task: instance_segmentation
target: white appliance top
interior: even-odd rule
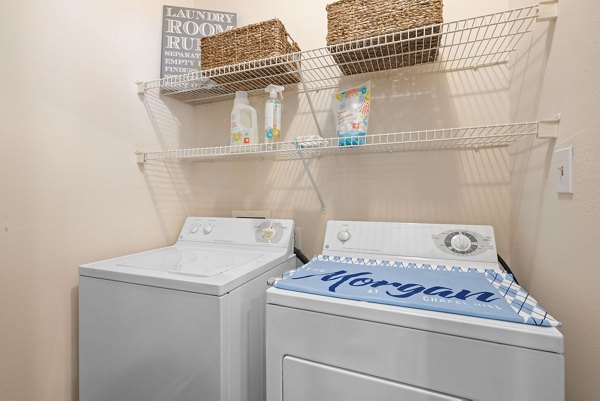
[[[177,242],[172,246],[80,266],[80,275],[202,293],[212,295],[222,295],[294,256],[293,249],[294,222],[290,220],[278,220],[189,217],[185,221]]]
[[[333,256],[346,256],[398,261],[413,263],[422,263],[426,262],[433,265],[456,266],[501,270],[498,265],[497,253],[493,228],[488,226],[427,224],[348,221],[328,221],[324,243],[323,254]]]
[[[322,254],[330,256],[344,256],[436,265],[482,268],[499,270],[493,228],[489,226],[423,224],[378,222],[343,221],[328,221]],[[558,353],[563,353],[564,341],[562,334],[554,327],[538,327],[522,324],[454,314],[335,298],[275,288],[267,290],[267,303],[276,305],[369,321],[406,327],[502,344]]]

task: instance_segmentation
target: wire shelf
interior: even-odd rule
[[[527,122],[510,124],[417,131],[369,135],[360,137],[338,138],[330,138],[313,140],[282,142],[267,144],[227,146],[181,149],[140,153],[140,161],[145,162],[155,160],[208,160],[214,160],[244,158],[258,158],[295,159],[303,157],[308,158],[328,155],[427,150],[458,149],[477,149],[506,146],[520,138],[527,136],[537,136],[539,132],[539,122]]]
[[[341,44],[206,70],[144,83],[142,89],[172,97],[191,105],[210,103],[233,99],[236,90],[248,90],[252,94],[264,92],[264,88],[275,80],[281,85],[298,86],[299,70],[308,91],[337,86],[342,78],[349,75],[380,74],[388,70],[422,72],[443,72],[477,68],[506,63],[510,54],[515,50],[520,40],[531,31],[539,13],[538,5],[399,32]]]

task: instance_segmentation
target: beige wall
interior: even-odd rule
[[[302,231],[302,248],[309,256],[321,250],[326,221],[330,219],[358,219],[421,222],[488,224],[495,226],[501,253],[509,254],[509,172],[510,158],[506,148],[477,151],[420,152],[334,157],[311,161],[311,166],[324,197],[328,213],[320,214],[320,205],[300,161],[285,162],[259,161],[196,163],[197,184],[204,189],[196,197],[200,214],[229,215],[231,209],[270,209],[273,216],[293,218]],[[398,75],[372,81],[373,98],[369,129],[371,134],[433,128],[443,128],[507,122],[509,110],[509,71],[501,67],[493,70],[470,71],[448,74]],[[240,12],[239,23],[243,25],[274,17],[281,19],[294,39],[305,49],[325,47],[327,0],[313,0],[309,2],[274,2],[270,0],[247,2],[224,0],[219,3],[222,9]],[[230,102],[198,107],[195,113],[198,141],[208,146],[227,145]],[[290,139],[297,135],[313,135],[317,132],[304,95],[288,91],[284,93],[283,121],[286,138]],[[502,10],[508,8],[508,1],[482,0],[445,0],[445,20],[465,18]],[[332,107],[332,91],[311,93],[325,137],[335,136]],[[251,104],[258,110],[258,119],[262,128],[264,98],[251,98]],[[195,1],[197,7],[210,7],[212,1]],[[346,80],[344,85],[361,84],[361,80]]]
[[[0,77],[0,279],[0,400],[41,401],[74,400],[77,389],[77,266],[83,263],[163,245],[173,240],[184,218],[193,207],[176,190],[169,176],[156,187],[136,165],[133,154],[139,148],[155,148],[161,145],[142,101],[137,97],[134,81],[158,75],[162,1],[92,1],[73,2],[53,0],[49,1],[1,1],[0,6]],[[171,122],[164,122],[162,133],[185,143],[187,134],[182,127],[192,116],[186,108],[171,104],[167,110]],[[177,178],[185,177],[185,170]]]
[[[542,304],[564,323],[567,393],[567,400],[597,400],[600,393],[598,366],[600,359],[600,342],[597,335],[600,331],[600,306],[595,297],[600,291],[600,271],[597,266],[600,254],[597,242],[600,234],[600,175],[599,171],[600,137],[598,130],[600,123],[600,75],[596,72],[600,61],[600,43],[597,33],[591,34],[600,24],[600,4],[597,0],[561,1],[558,21],[553,29],[537,31],[533,38],[531,50],[518,53],[511,89],[511,117],[520,120],[552,118],[557,112],[561,114],[559,138],[553,146],[537,143],[524,143],[512,149],[511,184],[511,261],[516,273]],[[554,189],[554,176],[557,172],[556,165],[552,161],[553,151],[573,145],[574,153],[574,195],[557,194]],[[511,0],[511,6],[516,7],[530,3],[524,0]]]
[[[523,278],[556,315],[566,322],[576,307],[553,298],[550,292],[558,289],[559,271],[549,279],[540,277],[539,271],[557,257],[554,237],[538,242],[533,254],[522,244],[548,229],[560,204],[548,209],[536,207],[541,200],[585,203],[587,212],[574,207],[558,221],[571,232],[590,225],[583,215],[597,213],[583,188],[571,199],[559,199],[535,180],[547,167],[504,149],[404,153],[326,158],[310,161],[328,207],[324,215],[300,162],[248,161],[204,163],[149,163],[140,169],[135,163],[133,151],[226,144],[230,102],[194,108],[151,96],[138,99],[133,82],[158,77],[162,3],[151,0],[111,1],[89,0],[75,4],[57,0],[32,1],[3,2],[0,35],[13,41],[1,41],[1,53],[11,55],[0,63],[0,83],[0,286],[0,322],[0,400],[57,401],[77,399],[77,266],[82,263],[172,243],[185,215],[229,215],[232,209],[270,209],[274,217],[293,217],[302,231],[302,247],[309,256],[320,249],[327,219],[359,219],[424,222],[487,224],[495,226],[500,252],[511,256]],[[533,97],[540,91],[537,81],[528,76],[520,90],[508,69],[500,67],[449,74],[410,76],[394,75],[385,81],[375,79],[370,133],[506,122],[520,92]],[[238,12],[240,25],[278,16],[303,49],[324,46],[326,0],[290,1],[176,0],[173,4]],[[288,137],[315,133],[304,95],[286,91],[284,101],[284,122]],[[510,0],[445,0],[445,19],[452,20],[508,9]],[[577,177],[594,177],[591,140],[586,124],[571,125],[573,139],[585,141],[576,149]],[[332,136],[331,92],[321,91],[313,98],[327,136]],[[562,111],[568,129],[567,109],[572,110],[572,121],[584,112],[593,113],[591,93],[584,103],[574,98]],[[588,365],[573,342],[569,342],[573,370]],[[576,29],[576,39],[585,55],[583,30]],[[252,99],[261,120],[263,99]],[[552,92],[562,98],[568,91],[564,84]],[[571,325],[572,336],[590,327]],[[577,237],[578,246],[591,236]],[[539,187],[521,184],[528,179]]]

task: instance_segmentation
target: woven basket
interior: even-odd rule
[[[220,67],[230,66],[245,62],[258,61],[248,66],[239,68],[235,67],[224,69],[211,79],[226,87],[231,92],[239,90],[249,91],[264,88],[270,84],[285,85],[301,81],[291,53],[299,52],[300,48],[290,37],[281,21],[277,19],[262,22],[238,28],[210,36],[201,38],[201,69],[205,70]],[[261,60],[270,57],[281,56],[270,60]]]
[[[341,0],[326,6],[328,22],[327,44],[335,60],[344,74],[349,75],[390,69],[437,61],[438,49],[441,39],[440,26],[429,26],[443,23],[442,11],[443,7],[442,0]],[[346,43],[360,40],[360,42]]]

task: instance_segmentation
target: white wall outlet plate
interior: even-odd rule
[[[557,193],[573,193],[573,148],[570,147],[555,151],[553,163],[553,173],[555,176],[555,188]]]

